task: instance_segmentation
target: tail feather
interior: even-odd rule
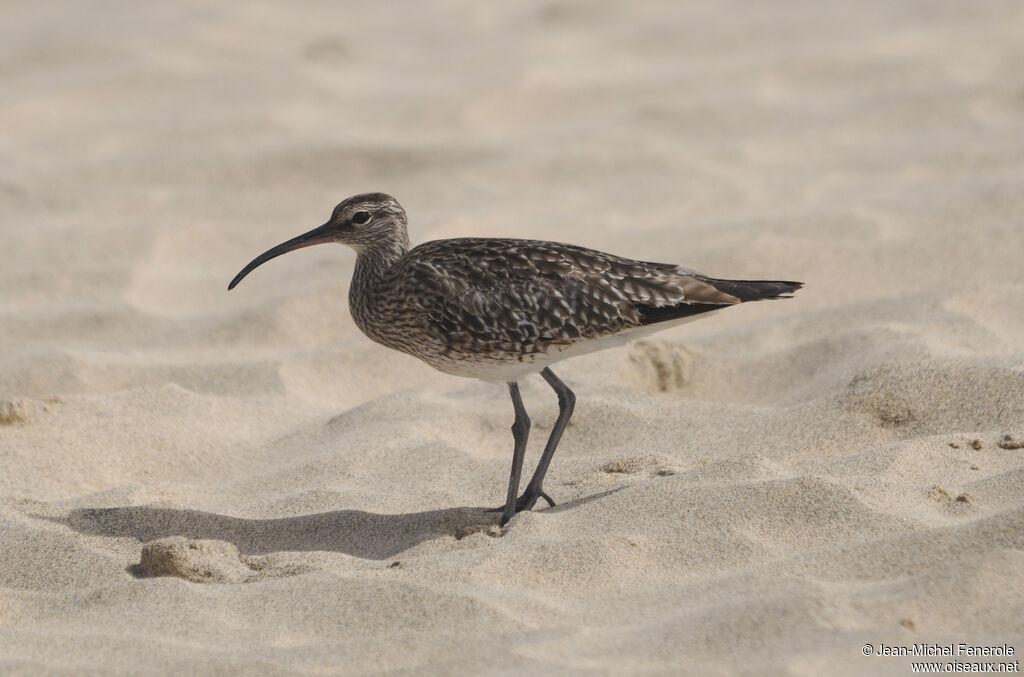
[[[782,298],[791,298],[792,293],[802,288],[803,283],[791,281],[770,281],[726,280],[700,277],[701,281],[708,283],[718,290],[738,299],[740,303],[744,302]],[[643,326],[687,317],[724,308],[732,304],[684,303],[678,305],[658,307],[643,305],[636,305]]]

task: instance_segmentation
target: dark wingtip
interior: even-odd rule
[[[770,281],[724,280],[701,277],[702,280],[712,285],[718,290],[737,298],[740,302],[792,298],[791,293],[803,288],[803,283],[792,281]],[[641,326],[669,321],[730,307],[730,304],[684,303],[673,306],[656,307],[641,305],[635,306],[639,314]]]
[[[709,278],[705,280],[720,291],[731,295],[743,302],[779,298],[791,298],[791,294],[804,286],[802,282],[790,281],[736,280],[727,280]]]
[[[793,298],[792,294],[804,287],[804,283],[793,281],[780,281],[774,283],[785,287],[785,289],[775,296],[764,297],[769,300],[776,299],[786,299]]]

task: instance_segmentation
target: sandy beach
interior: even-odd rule
[[[2,675],[149,674],[626,675],[910,675],[912,660],[1019,662],[1024,640],[1024,4],[1007,2],[530,2],[478,3],[5,3],[0,10],[0,667]],[[579,400],[544,487],[559,505],[518,514],[504,529],[487,509],[503,502],[512,448],[509,395],[503,387],[447,376],[362,336],[346,304],[355,253],[341,245],[308,248],[265,264],[229,294],[226,283],[259,252],[322,223],[345,196],[385,190],[407,208],[412,243],[457,236],[521,237],[569,242],[638,259],[678,263],[720,278],[802,280],[807,286],[791,300],[746,304],[632,344],[562,362],[557,371]],[[528,474],[558,413],[554,395],[538,376],[520,384],[533,424]],[[1014,656],[930,658],[876,654],[881,646],[1010,646]]]

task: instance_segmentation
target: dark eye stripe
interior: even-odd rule
[[[352,218],[352,222],[356,224],[363,224],[367,223],[370,219],[370,214],[365,211],[359,211],[354,214]]]

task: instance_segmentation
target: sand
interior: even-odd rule
[[[0,11],[0,314],[0,674],[54,674],[910,674],[910,657],[862,656],[863,646],[966,643],[1024,648],[1024,136],[1024,9],[1018,2],[657,3],[361,3],[6,3]],[[464,235],[532,237],[572,242],[636,258],[676,262],[722,277],[804,280],[796,299],[738,307],[636,344],[567,361],[556,371],[578,394],[577,410],[547,477],[557,507],[518,515],[502,530],[485,508],[502,503],[511,455],[511,408],[504,388],[442,375],[359,334],[345,303],[354,254],[341,246],[306,249],[264,265],[229,294],[225,284],[257,253],[323,222],[336,201],[371,189],[393,193],[410,212],[412,241]],[[553,393],[535,376],[521,383],[534,424],[527,473],[558,411]]]

